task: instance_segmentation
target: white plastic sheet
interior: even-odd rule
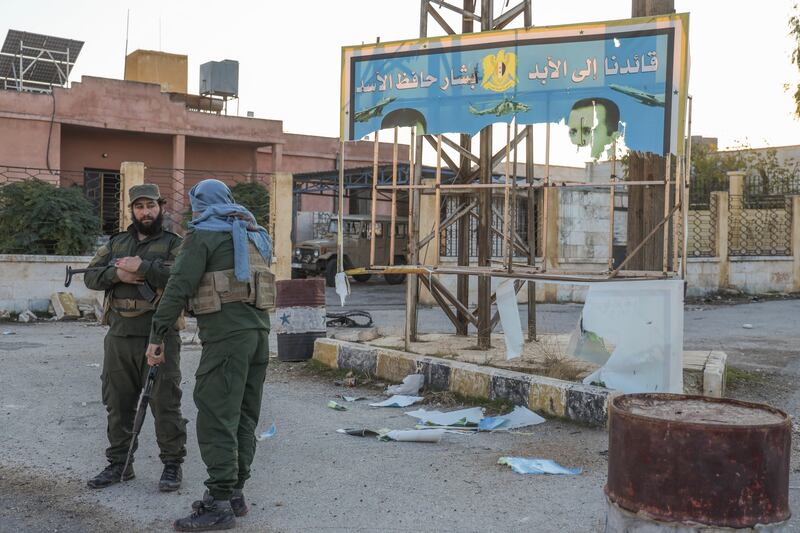
[[[509,360],[520,356],[522,352],[524,340],[514,284],[514,280],[510,279],[506,279],[499,284],[496,290],[496,304],[503,330],[506,347],[506,358]]]
[[[406,414],[419,420],[421,424],[445,426],[452,426],[469,424],[476,425],[484,418],[483,409],[478,407],[447,412],[419,410],[408,412]]]
[[[511,467],[514,472],[521,474],[541,474],[564,475],[577,475],[583,472],[581,468],[570,469],[558,464],[554,461],[546,459],[533,459],[518,457],[500,457],[497,464],[507,465]]]
[[[420,374],[410,374],[404,378],[402,384],[389,386],[386,391],[388,394],[417,395],[424,383],[424,375]]]
[[[495,430],[508,430],[521,428],[544,423],[545,419],[537,414],[522,406],[515,406],[511,413],[505,415],[484,418],[480,421],[478,426],[480,430],[486,431]]]
[[[683,393],[682,370],[683,342],[683,280],[660,280],[656,281],[636,281],[594,284],[590,286],[582,314],[582,327],[584,338],[591,336],[595,345],[600,342],[613,348],[609,358],[602,367],[584,379],[585,384],[600,383],[609,388],[627,393],[644,392],[660,392]],[[594,354],[603,352],[595,349]],[[572,354],[579,357],[581,353]]]
[[[343,272],[338,272],[335,277],[335,291],[340,298],[340,304],[342,307],[345,305],[346,297],[350,295],[350,290],[349,281],[346,274]]]
[[[384,401],[376,403],[370,403],[369,405],[373,407],[406,407],[411,405],[424,399],[423,397],[413,396],[399,395],[395,395]]]

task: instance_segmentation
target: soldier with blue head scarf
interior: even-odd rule
[[[235,516],[243,516],[248,511],[243,492],[255,451],[255,430],[258,422],[268,359],[269,309],[274,304],[274,278],[269,270],[272,251],[271,238],[247,209],[235,203],[229,188],[220,180],[208,179],[197,184],[190,191],[193,218],[153,321],[147,355],[149,364],[161,364],[164,360],[158,351],[169,328],[185,306],[197,317],[199,336],[203,346],[194,389],[194,400],[198,409],[197,434],[199,448],[209,476],[205,483],[207,489],[202,499],[193,503],[193,513],[173,523],[177,531],[203,531],[232,528],[235,524]]]

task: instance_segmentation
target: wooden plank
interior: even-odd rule
[[[379,130],[376,130],[374,139],[373,160],[373,169],[372,192],[371,204],[370,249],[370,266],[375,265],[376,238],[375,234],[377,203],[377,197],[378,193],[377,189],[378,181],[379,138]]]

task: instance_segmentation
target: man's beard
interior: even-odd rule
[[[148,225],[146,225],[141,222],[132,214],[132,223],[137,232],[149,236],[157,234],[162,231],[163,219],[163,211],[159,210],[158,216]]]

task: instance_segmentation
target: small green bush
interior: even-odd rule
[[[0,186],[0,253],[78,255],[91,252],[100,233],[100,222],[98,217],[93,214],[93,206],[84,196],[81,187],[60,188],[38,179],[32,179]]]

